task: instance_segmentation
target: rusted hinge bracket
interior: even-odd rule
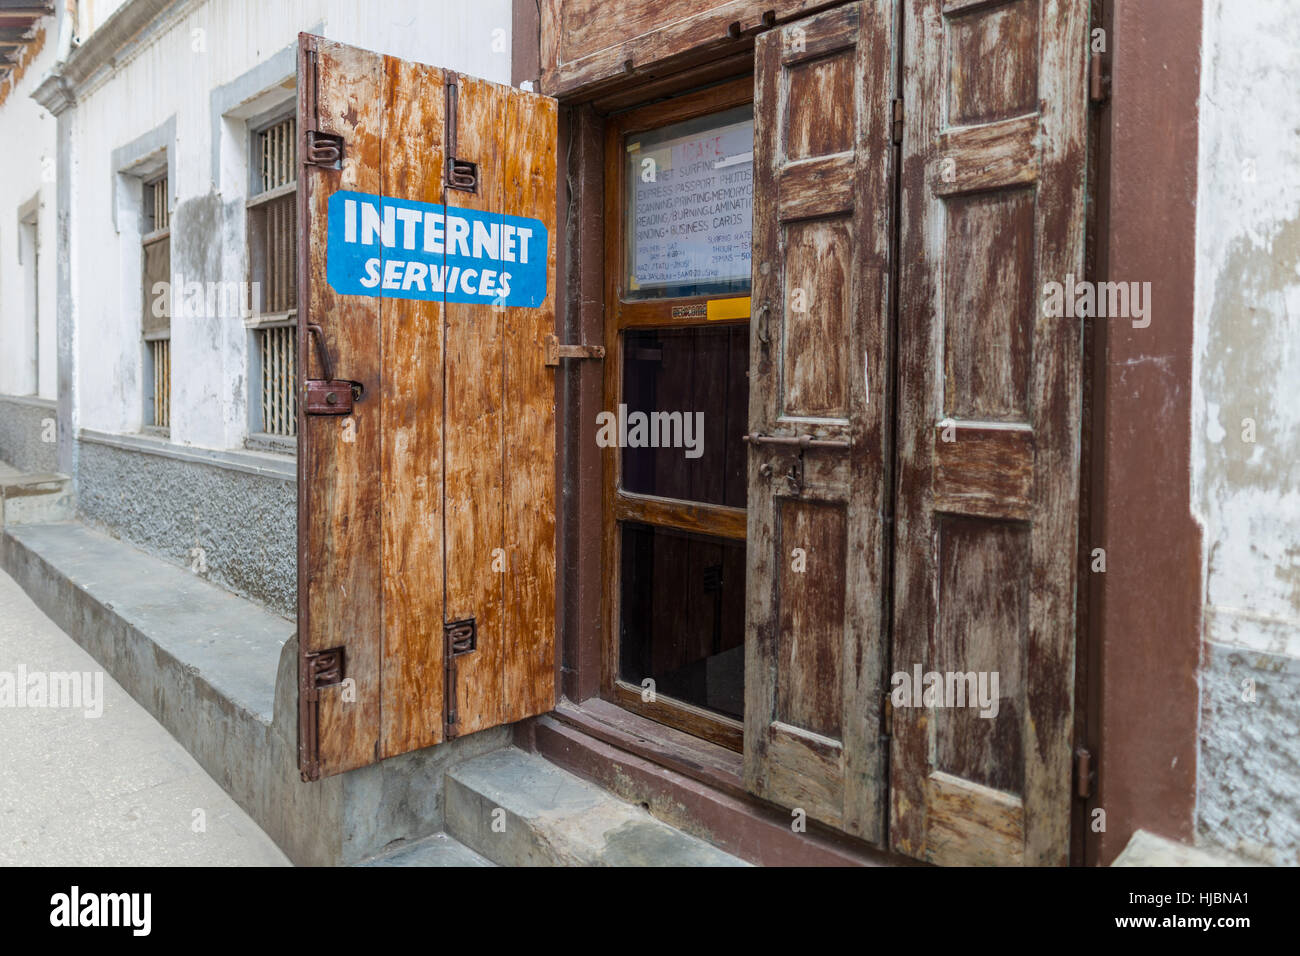
[[[544,362],[546,366],[558,366],[560,358],[587,359],[603,359],[605,355],[605,347],[598,345],[587,345],[583,344],[569,345],[560,345],[555,334],[548,334],[545,339],[545,355]]]
[[[897,98],[892,101],[891,139],[894,144],[901,144],[903,139],[904,123],[904,114],[903,99]]]
[[[1091,752],[1085,748],[1077,748],[1074,753],[1075,791],[1076,798],[1086,799],[1091,796],[1096,774],[1092,767],[1092,759]]]
[[[299,718],[299,763],[301,776],[304,781],[317,780],[320,774],[320,733],[319,710],[320,690],[325,687],[341,684],[344,678],[344,648],[338,647],[331,649],[303,654],[300,659],[299,674],[300,687],[299,692],[300,709]]]
[[[308,70],[310,75],[305,79],[307,101],[304,113],[303,147],[302,160],[305,165],[316,165],[329,168],[337,167],[342,161],[344,145],[343,138],[338,135],[319,132],[318,89],[318,57],[315,49],[308,52]]]
[[[1111,79],[1108,59],[1101,52],[1092,52],[1089,67],[1089,99],[1091,104],[1096,105],[1104,104],[1110,98]]]
[[[476,193],[478,186],[478,168],[477,163],[459,158],[457,131],[459,90],[458,75],[455,71],[447,71],[446,76],[445,103],[445,137],[446,141],[445,184],[447,188]]]
[[[445,712],[444,737],[451,738],[457,736],[459,719],[457,694],[458,672],[456,658],[475,650],[477,645],[476,632],[476,618],[470,618],[444,624],[445,682],[444,686]]]

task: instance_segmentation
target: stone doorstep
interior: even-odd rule
[[[660,821],[640,807],[625,802],[539,756],[510,747],[458,764],[446,772],[446,827],[449,835],[500,866],[749,866],[744,861]]]
[[[423,839],[443,829],[443,775],[450,764],[507,745],[511,728],[499,727],[312,783],[303,783],[297,772],[297,647],[294,624],[197,576],[75,522],[7,526],[0,536],[0,566],[20,584],[42,611],[92,655],[166,729],[296,863],[310,865],[351,864]]]

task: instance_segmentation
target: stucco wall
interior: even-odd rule
[[[56,120],[29,96],[54,58],[56,43],[54,17],[43,19],[45,36],[35,44],[40,50],[26,63],[16,84],[6,90],[0,105],[0,129],[4,130],[0,150],[0,394],[56,396],[56,360],[55,150]],[[35,256],[21,236],[20,213],[27,214],[35,200],[37,248]],[[30,279],[33,263],[38,273],[34,290]],[[39,392],[37,369],[33,359],[39,351]],[[0,80],[0,90],[9,86],[10,80]]]
[[[53,400],[30,397],[0,396],[0,460],[22,471],[29,472],[57,472],[56,446],[53,440],[56,434],[56,410]]]
[[[1198,835],[1203,841],[1283,863],[1300,864],[1300,753],[1295,744],[1300,727],[1297,662],[1300,657],[1300,176],[1300,21],[1291,0],[1205,0],[1200,119],[1192,499],[1204,528],[1204,638],[1198,796]]]
[[[296,613],[296,487],[291,468],[285,468],[275,456],[248,452],[222,456],[219,464],[165,454],[166,443],[138,439],[139,448],[122,447],[106,437],[82,439],[79,457],[78,510],[84,521],[291,618]]]

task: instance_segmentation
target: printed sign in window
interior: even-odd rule
[[[627,137],[627,234],[625,293],[628,298],[691,296],[748,292],[752,257],[753,153],[754,126],[752,105]]]

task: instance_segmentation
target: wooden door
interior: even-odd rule
[[[891,3],[853,3],[763,34],[757,40],[755,94],[755,188],[749,457],[748,582],[744,764],[746,784],[757,795],[869,840],[883,840],[884,770],[881,717],[884,652],[882,563],[888,458],[889,251],[891,236]]]
[[[998,5],[966,0],[916,0],[905,4],[905,106],[901,216],[899,465],[896,532],[893,672],[898,676],[891,764],[891,844],[898,851],[940,863],[1063,864],[1068,860],[1081,362],[1080,321],[1043,315],[1044,284],[1083,275],[1088,4],[1078,0],[1016,0]],[[927,674],[938,674],[946,686],[972,688],[964,674],[999,683],[997,709],[956,706],[953,693],[919,707],[914,692]]]
[[[306,779],[338,773],[466,733],[548,711],[554,704],[554,391],[544,357],[545,338],[553,329],[556,104],[551,99],[304,35],[299,48],[299,457],[299,764]]]

